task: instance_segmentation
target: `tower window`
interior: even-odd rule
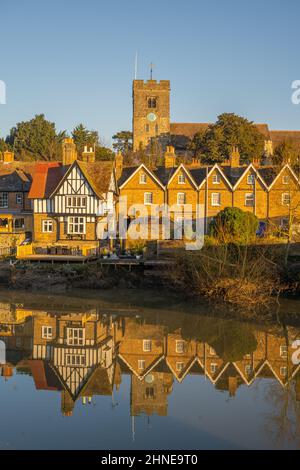
[[[148,107],[149,109],[153,109],[157,107],[157,99],[155,97],[152,97],[148,98]]]
[[[149,124],[146,124],[145,127],[146,132],[148,133],[150,131],[150,127]]]

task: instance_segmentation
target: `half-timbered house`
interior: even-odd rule
[[[108,214],[114,211],[115,198],[117,191],[113,162],[85,162],[75,159],[71,165],[63,165],[57,162],[41,163],[37,165],[30,192],[29,197],[33,202],[34,226],[33,244],[36,251],[55,252],[61,255],[65,249],[68,253],[73,250],[84,254],[88,250],[97,250],[99,246],[99,241],[103,236],[103,232],[106,227]]]

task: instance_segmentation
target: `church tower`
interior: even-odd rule
[[[146,83],[142,80],[133,80],[133,146],[134,152],[147,147],[152,138],[158,137],[164,135],[170,134],[170,80],[164,80],[159,81],[149,79]]]

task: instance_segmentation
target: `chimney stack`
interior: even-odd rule
[[[84,151],[82,153],[82,161],[89,163],[94,163],[95,161],[95,151],[93,147],[89,147],[89,149],[87,145],[84,147]]]
[[[165,168],[174,168],[176,165],[176,161],[175,148],[172,146],[168,146],[167,145],[166,150],[164,157],[164,164]]]
[[[237,146],[233,146],[230,156],[230,164],[231,168],[236,168],[240,167],[240,155],[239,150]]]
[[[228,379],[228,386],[230,397],[233,397],[237,394],[236,393],[238,386],[237,378],[236,376],[234,377],[230,376]]]
[[[62,147],[62,159],[63,165],[70,165],[76,160],[77,160],[78,155],[77,154],[76,146],[73,139],[71,138],[66,138],[63,140]]]
[[[115,160],[115,168],[117,175],[121,175],[123,168],[123,156],[121,152],[120,151],[116,153]]]

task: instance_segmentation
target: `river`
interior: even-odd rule
[[[0,417],[0,449],[268,449],[298,449],[300,445],[300,369],[295,342],[300,336],[300,327],[277,324],[252,324],[222,317],[208,304],[188,304],[164,292],[112,290],[103,293],[80,291],[66,295],[36,294],[0,291]],[[289,314],[299,312],[300,302],[288,300],[281,306]]]

